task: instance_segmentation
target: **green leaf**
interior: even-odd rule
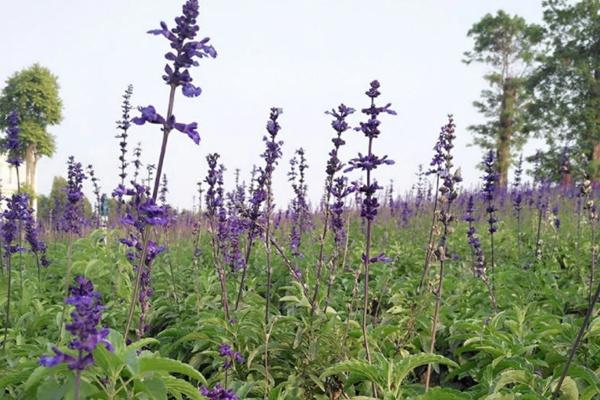
[[[189,383],[181,379],[169,376],[162,377],[168,391],[174,395],[183,394],[194,400],[204,400],[204,397],[200,395],[199,390],[195,387]]]
[[[395,364],[395,383],[396,387],[400,387],[403,381],[410,372],[417,367],[433,363],[446,365],[454,367],[459,366],[453,361],[440,355],[424,353],[419,354],[410,355]]]
[[[351,373],[361,380],[365,380],[377,384],[382,388],[386,386],[386,377],[383,373],[382,369],[365,361],[352,360],[348,361],[342,362],[328,368],[321,374],[320,379],[323,380],[329,376],[341,373]]]
[[[139,359],[139,372],[141,373],[157,371],[158,372],[179,373],[185,375],[202,383],[203,385],[207,383],[205,378],[201,373],[189,365],[176,360],[166,358],[154,357],[144,357]]]
[[[149,395],[151,400],[167,400],[167,387],[165,383],[161,377],[158,376],[147,379],[144,379],[141,383],[142,390]]]
[[[579,391],[576,383],[570,376],[566,376],[564,380],[560,389],[561,396],[561,400],[578,400],[580,399],[579,395]]]
[[[53,379],[45,382],[38,387],[36,398],[38,400],[60,400],[64,398],[67,386],[63,384],[60,384]]]

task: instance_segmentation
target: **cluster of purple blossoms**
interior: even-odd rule
[[[440,211],[439,220],[444,228],[444,232],[440,237],[438,249],[442,249],[446,253],[446,243],[450,225],[454,218],[451,212],[451,205],[458,196],[456,185],[462,181],[462,177],[459,169],[454,170],[452,150],[454,146],[453,142],[456,137],[455,132],[455,125],[452,115],[449,115],[447,124],[442,129],[438,141],[441,147],[441,164],[435,164],[437,168],[441,168],[438,173],[442,183],[439,189],[441,195],[440,200],[442,206]],[[439,250],[435,253],[441,259],[445,258],[447,254],[441,254]]]
[[[207,188],[205,197],[206,213],[214,232],[214,236],[215,240],[214,244],[222,257],[224,264],[230,266],[233,271],[242,270],[245,266],[245,262],[240,249],[240,238],[246,227],[244,220],[240,216],[240,211],[243,206],[244,196],[245,196],[243,186],[237,185],[235,191],[227,195],[228,201],[227,208],[225,202],[225,196],[223,186],[223,175],[225,168],[222,164],[218,165],[219,154],[213,153],[206,157],[208,165],[208,173],[206,178]]]
[[[347,143],[342,139],[342,134],[351,128],[346,119],[356,111],[352,108],[347,106],[342,103],[338,107],[324,113],[335,118],[331,122],[332,128],[336,131],[336,135],[332,140],[334,147],[330,152],[326,167],[326,181],[325,188],[327,197],[331,196],[334,198],[333,203],[328,207],[331,214],[331,224],[335,242],[339,246],[344,240],[345,235],[343,215],[345,207],[345,198],[357,189],[354,185],[348,186],[348,179],[342,176],[335,178],[335,174],[341,171],[343,167],[343,163],[339,160],[339,148]]]
[[[334,120],[330,123],[337,135],[332,140],[334,147],[329,154],[330,157],[327,163],[326,172],[327,177],[333,179],[333,176],[342,169],[342,164],[338,156],[339,148],[346,143],[341,137],[344,132],[351,128],[346,120],[347,117],[356,111],[352,108],[348,107],[343,104],[340,104],[337,109],[333,109],[330,111],[326,111],[325,113],[334,117]],[[333,182],[329,182],[330,186]],[[325,188],[329,190],[331,188]]]
[[[249,240],[260,234],[259,220],[263,215],[261,208],[262,204],[267,200],[268,191],[268,187],[271,183],[272,174],[282,154],[281,147],[284,142],[275,140],[281,127],[277,120],[282,113],[282,109],[273,107],[270,111],[269,119],[267,123],[267,128],[268,136],[262,137],[265,143],[266,149],[261,155],[265,162],[264,168],[259,167],[253,172],[257,177],[254,179],[248,206],[245,214],[248,224],[248,229]],[[272,210],[266,210],[267,213]]]
[[[6,199],[6,209],[1,213],[3,221],[1,228],[3,241],[7,257],[15,253],[22,252],[23,248],[15,242],[20,235],[19,228],[19,223],[27,220],[32,216],[29,212],[28,196],[23,193],[16,193]]]
[[[512,200],[514,210],[516,215],[519,217],[522,209],[523,194],[521,188],[523,168],[523,158],[521,154],[515,170],[515,174],[513,183]]]
[[[160,23],[160,29],[151,30],[147,33],[163,36],[169,40],[172,51],[165,53],[165,58],[172,63],[165,66],[165,74],[163,78],[171,88],[171,99],[174,89],[181,86],[183,95],[187,97],[195,97],[200,95],[201,89],[193,84],[189,69],[193,66],[199,65],[197,59],[208,57],[215,58],[217,54],[214,48],[208,44],[209,38],[205,38],[199,41],[194,40],[199,29],[196,21],[199,6],[197,0],[188,0],[183,6],[183,14],[175,19],[176,24],[175,28],[169,29],[164,21]],[[148,123],[161,125],[165,134],[174,129],[186,134],[198,145],[200,137],[197,131],[197,123],[193,122],[188,124],[177,122],[170,109],[166,118],[158,114],[154,106],[150,105],[139,108],[141,115],[132,119],[133,124],[141,125]]]
[[[83,201],[84,196],[82,191],[83,181],[87,178],[83,170],[82,164],[75,161],[74,156],[68,157],[67,185],[65,189],[67,200],[64,211],[63,217],[61,221],[61,229],[65,232],[80,235],[84,224],[83,205]]]
[[[159,205],[149,196],[147,187],[141,184],[131,181],[132,188],[127,188],[120,184],[113,192],[113,197],[121,200],[126,196],[130,197],[125,214],[121,217],[121,222],[125,225],[135,228],[138,232],[143,233],[146,226],[165,226],[168,222],[167,206]]]
[[[480,240],[476,232],[476,228],[473,224],[475,220],[474,215],[474,199],[472,195],[468,199],[464,220],[469,223],[467,232],[468,242],[471,247],[474,259],[473,260],[473,271],[475,276],[483,279],[487,279],[485,267],[485,259]]]
[[[35,254],[37,262],[43,267],[48,267],[50,263],[47,257],[47,247],[45,242],[39,238],[39,226],[34,217],[34,210],[30,207],[27,206],[27,209],[23,209],[23,216],[25,235],[25,240],[29,243],[31,251]],[[28,200],[26,194],[21,196],[25,196],[24,203],[28,205]]]
[[[168,209],[166,205],[159,205],[150,197],[147,186],[131,181],[132,188],[125,188],[121,183],[113,192],[113,196],[125,205],[124,213],[121,218],[121,222],[130,229],[129,237],[120,239],[121,243],[128,247],[127,257],[137,272],[137,268],[141,268],[140,275],[140,287],[138,295],[141,311],[138,332],[138,336],[142,336],[147,329],[145,319],[150,306],[150,299],[153,294],[151,283],[151,272],[154,259],[165,251],[165,247],[147,239],[144,257],[144,247],[143,238],[148,227],[161,226],[166,226],[169,220],[168,215]],[[124,201],[124,197],[129,197],[128,202]]]
[[[224,167],[222,164],[218,166],[218,160],[221,156],[217,153],[208,154],[206,158],[208,165],[208,173],[205,179],[207,186],[205,198],[206,210],[207,215],[211,218],[217,216],[219,209],[223,207],[223,177]]]
[[[492,234],[496,232],[498,219],[496,213],[497,209],[494,203],[494,201],[498,179],[498,174],[496,170],[496,162],[494,153],[491,149],[484,157],[483,162],[483,166],[484,172],[482,194],[483,198],[486,203],[486,212],[488,216],[489,233]]]
[[[234,363],[242,364],[245,360],[241,353],[233,350],[233,348],[229,345],[224,343],[219,346],[219,355],[224,358],[223,368],[227,370],[233,367]]]
[[[239,169],[236,172],[236,180],[235,189],[227,194],[228,236],[228,248],[225,254],[225,263],[231,267],[232,271],[237,271],[245,268],[245,260],[241,248],[241,238],[246,229],[247,224],[242,215],[245,209],[245,185],[239,183]]]
[[[411,215],[412,215],[412,211],[410,207],[409,201],[405,200],[406,201],[402,201],[401,214],[401,218],[402,224],[403,226],[407,226]]]
[[[334,179],[330,192],[334,200],[330,208],[331,216],[331,225],[334,236],[334,240],[337,246],[341,246],[344,242],[345,238],[345,228],[343,216],[345,209],[345,202],[347,196],[356,191],[356,186],[348,184],[348,178],[344,176],[340,176]]]
[[[432,160],[432,165],[442,180],[442,187],[440,188],[440,192],[447,197],[448,200],[452,201],[456,199],[457,195],[455,188],[456,184],[462,181],[459,170],[458,169],[452,174],[453,162],[452,148],[454,148],[455,130],[455,123],[452,115],[448,115],[448,123],[442,127],[436,146],[436,155],[434,158],[435,164]],[[438,145],[440,149],[440,158],[437,157],[438,149],[437,151]]]
[[[239,400],[239,399],[232,390],[227,389],[222,387],[220,383],[217,383],[212,390],[206,387],[202,387],[200,390],[200,394],[211,400]]]
[[[301,256],[300,247],[303,233],[307,228],[309,224],[309,209],[307,201],[307,186],[305,182],[305,171],[308,167],[305,156],[304,150],[301,148],[296,151],[297,158],[295,155],[290,161],[290,171],[288,175],[290,181],[295,195],[292,201],[289,209],[291,222],[290,241],[290,247],[292,255],[296,257]]]
[[[199,5],[197,0],[189,0],[182,6],[182,15],[175,18],[176,28],[169,29],[166,23],[161,21],[160,25],[160,29],[151,30],[147,32],[154,35],[161,35],[168,39],[172,50],[165,54],[165,58],[173,64],[166,64],[164,69],[165,73],[163,77],[164,81],[169,85],[175,87],[181,86],[183,95],[187,97],[195,97],[201,95],[201,89],[191,83],[193,80],[189,71],[191,67],[200,65],[197,60],[206,57],[216,58],[217,54],[213,46],[208,44],[210,38],[205,38],[199,41],[194,40],[199,30],[196,19],[199,14]]]
[[[20,127],[19,129],[20,120],[18,112],[14,110],[7,115],[7,126],[6,137],[3,150],[8,153],[7,163],[17,168],[22,164],[22,158],[20,154],[21,143],[20,138]]]
[[[245,268],[245,260],[241,250],[241,237],[247,228],[244,220],[240,218],[238,213],[234,213],[230,207],[227,223],[228,222],[227,226],[228,232],[227,236],[228,242],[228,247],[224,255],[224,260],[225,264],[230,266],[233,271],[238,271]]]
[[[75,310],[71,314],[72,321],[66,327],[73,337],[67,346],[72,350],[76,351],[78,355],[72,355],[62,352],[56,347],[52,348],[54,355],[41,357],[39,361],[42,366],[51,367],[64,362],[72,370],[82,371],[94,363],[93,351],[100,343],[110,351],[114,350],[107,338],[109,332],[108,328],[98,329],[104,307],[99,293],[95,291],[92,282],[84,277],[78,275],[75,279],[76,285],[70,288],[70,297],[66,298],[66,303],[74,306]]]
[[[367,172],[367,182],[359,187],[358,191],[364,195],[361,207],[361,216],[371,222],[377,214],[377,210],[379,206],[377,198],[375,195],[378,190],[382,188],[376,181],[371,182],[370,179],[371,172],[379,166],[384,164],[389,165],[394,164],[394,161],[390,160],[385,156],[381,157],[377,156],[372,153],[372,141],[379,136],[381,123],[377,116],[384,113],[396,116],[396,112],[390,109],[391,105],[390,103],[382,107],[375,106],[375,100],[380,94],[379,90],[380,86],[379,81],[375,80],[370,83],[370,88],[365,92],[371,101],[370,107],[362,109],[361,112],[369,117],[366,122],[361,122],[359,127],[354,129],[362,132],[368,139],[368,154],[363,155],[359,152],[358,157],[349,161],[350,166],[343,172],[348,172],[356,169],[360,169]]]

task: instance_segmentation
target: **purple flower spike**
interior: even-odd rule
[[[53,346],[54,356],[42,356],[39,361],[42,366],[51,367],[64,362],[67,363],[69,368],[73,370],[83,370],[94,363],[93,355],[92,354],[97,345],[102,344],[110,351],[114,350],[107,338],[110,331],[106,328],[97,329],[100,322],[104,308],[99,293],[95,291],[92,282],[86,278],[78,275],[75,279],[76,285],[70,288],[70,297],[66,299],[66,303],[74,306],[75,310],[71,314],[72,322],[66,325],[66,329],[70,332],[73,337],[67,347],[78,352],[76,356],[65,353]]]
[[[175,28],[169,29],[165,22],[160,22],[160,28],[148,31],[150,34],[163,36],[170,42],[170,46],[172,50],[165,54],[165,58],[173,64],[165,64],[163,79],[168,85],[172,85],[176,87],[181,86],[183,95],[187,97],[195,97],[201,95],[201,89],[191,83],[193,80],[188,69],[199,64],[197,59],[208,57],[215,58],[217,53],[213,46],[208,44],[210,38],[205,38],[201,40],[194,40],[199,30],[196,20],[199,14],[199,6],[197,0],[189,0],[182,6],[182,15],[174,19],[176,24]]]
[[[222,387],[220,383],[217,383],[212,390],[206,387],[202,387],[200,390],[201,395],[206,397],[211,400],[240,400],[233,391],[227,389]]]

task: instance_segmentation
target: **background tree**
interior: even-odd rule
[[[596,181],[600,180],[600,0],[587,0],[573,3],[562,0],[547,0],[543,2],[545,29],[544,35],[546,50],[540,57],[541,64],[534,74],[531,80],[535,101],[530,110],[536,120],[540,134],[545,137],[548,147],[544,154],[542,167],[545,175],[555,176],[560,164],[564,146],[570,147],[572,172],[587,172]]]
[[[25,182],[35,193],[36,189],[36,170],[39,159],[44,156],[51,157],[55,151],[55,139],[47,130],[48,126],[58,124],[62,119],[62,102],[59,96],[59,88],[56,77],[46,68],[34,63],[34,65],[16,73],[9,78],[0,96],[0,128],[4,129],[7,114],[16,108],[21,119],[20,131],[23,144],[22,153],[25,163]],[[33,205],[36,208],[35,201]]]
[[[469,30],[467,35],[475,40],[472,51],[464,53],[466,65],[474,62],[483,63],[491,69],[485,76],[491,88],[481,90],[481,100],[472,103],[486,119],[485,123],[468,127],[475,135],[474,143],[487,150],[495,149],[499,176],[499,186],[506,187],[508,180],[508,172],[514,150],[520,150],[527,138],[529,130],[523,109],[531,97],[525,84],[532,69],[536,45],[541,42],[543,29],[539,26],[527,23],[522,17],[509,15],[500,9],[495,15],[487,14]]]

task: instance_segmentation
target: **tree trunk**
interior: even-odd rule
[[[516,86],[512,78],[508,77],[503,84],[502,95],[502,100],[500,112],[500,129],[498,134],[496,154],[497,156],[497,170],[499,177],[498,183],[500,188],[505,188],[508,183],[508,171],[510,166],[511,156],[510,150],[512,138],[514,133],[514,120],[516,97]]]
[[[25,155],[25,183],[31,192],[31,206],[34,210],[34,215],[36,214],[37,208],[37,202],[36,179],[37,175],[36,173],[38,158],[35,150],[35,145],[29,145],[26,150]]]

